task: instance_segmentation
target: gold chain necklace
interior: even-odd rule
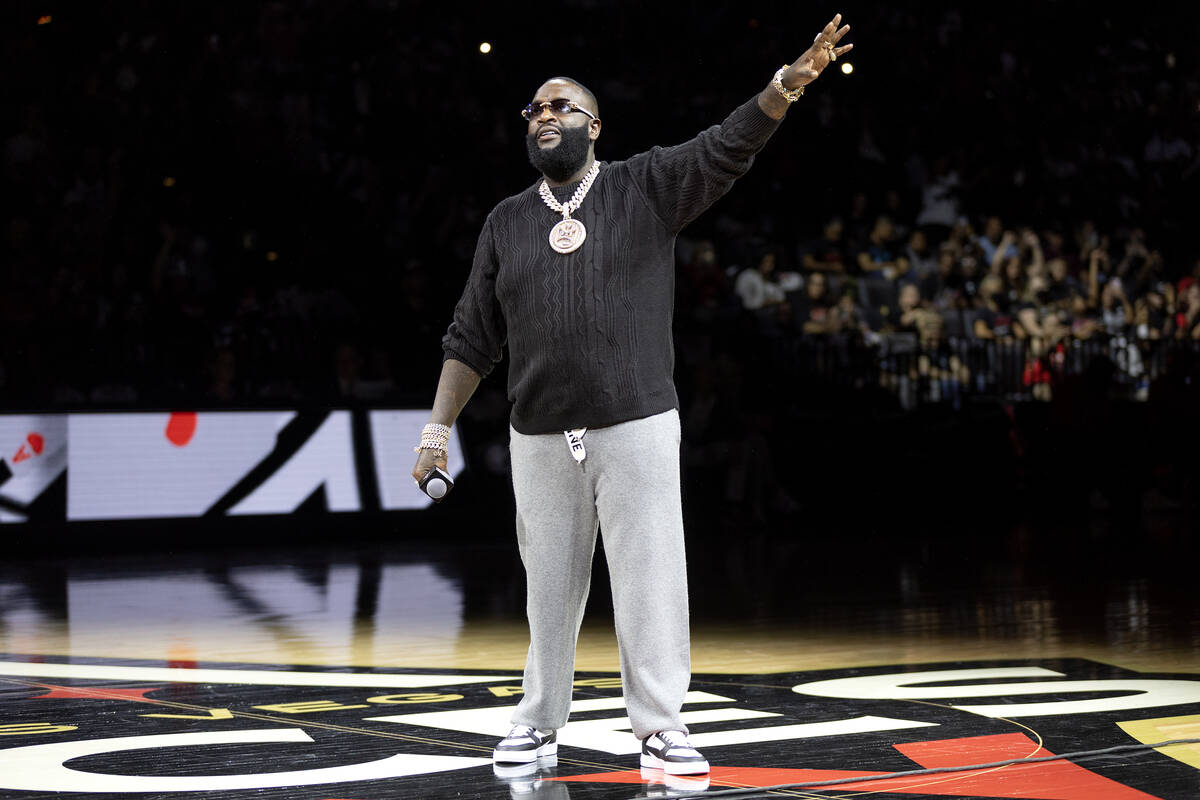
[[[544,178],[538,190],[542,199],[551,210],[562,214],[563,219],[554,225],[548,237],[550,245],[556,252],[565,254],[577,250],[583,243],[587,234],[585,226],[579,220],[571,218],[571,213],[577,210],[586,196],[599,172],[599,161],[593,164],[568,202],[564,204],[555,199]]]

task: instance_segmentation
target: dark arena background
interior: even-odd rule
[[[72,2],[9,0],[0,12],[0,798],[439,798],[855,797],[1065,800],[1192,800],[1200,796],[1200,238],[1200,7],[1195,4],[980,3],[573,2],[454,4],[385,0]],[[690,138],[754,95],[840,11],[856,47],[811,85],[742,180],[678,238],[674,326],[691,607],[693,680],[682,714],[713,772],[688,779],[640,768],[622,696],[608,579],[601,551],[579,642],[574,700],[558,756],[518,770],[493,766],[490,753],[519,697],[527,640],[524,576],[514,536],[505,365],[484,381],[456,425],[448,453],[457,488],[434,506],[409,476],[441,368],[441,343],[489,209],[533,183],[519,112],[546,77],[570,74],[597,93],[604,123],[596,157],[611,161]]]

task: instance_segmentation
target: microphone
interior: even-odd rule
[[[449,492],[453,488],[454,484],[450,476],[438,467],[434,465],[418,483],[418,487],[432,499],[436,502],[440,502]]]

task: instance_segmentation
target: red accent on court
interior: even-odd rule
[[[197,426],[197,412],[175,412],[170,414],[165,433],[167,439],[174,445],[178,447],[184,447],[188,445],[194,436]]]
[[[30,699],[118,699],[136,701],[146,701],[145,693],[161,690],[164,687],[155,687],[135,689],[125,689],[98,687],[74,687],[52,686],[49,693],[37,696]]]
[[[44,437],[36,432],[30,432],[26,438],[26,442],[21,445],[13,458],[13,463],[19,463],[43,452],[44,448]],[[26,444],[34,452],[30,453],[26,448]]]
[[[1156,797],[1108,779],[1069,761],[1054,761],[956,773],[919,776],[857,783],[823,788],[827,790],[887,792],[960,797],[1017,798],[1024,800],[1161,800]],[[951,767],[1029,757],[1046,757],[1054,754],[1044,749],[1034,752],[1036,744],[1023,734],[1014,733],[895,745],[896,749],[925,768]],[[709,781],[713,787],[760,787],[887,774],[882,772],[805,769],[783,769],[713,766]],[[552,778],[546,780],[619,783],[644,783],[644,779],[638,770]]]

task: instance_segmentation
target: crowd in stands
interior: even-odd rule
[[[876,348],[884,382],[904,371],[886,357],[904,349],[924,356],[911,364],[915,379],[934,377],[960,394],[973,385],[985,390],[1013,377],[1027,398],[1049,400],[1055,375],[1067,368],[1067,354],[1073,349],[1115,360],[1120,377],[1143,388],[1132,396],[1144,400],[1150,379],[1165,368],[1171,341],[1180,341],[1180,349],[1200,352],[1200,258],[1186,271],[1167,274],[1162,253],[1148,246],[1143,228],[1123,230],[1119,238],[1099,233],[1090,221],[1066,230],[1059,226],[1006,228],[1000,216],[986,216],[977,225],[962,217],[949,226],[919,226],[879,214],[859,240],[848,237],[843,219],[836,216],[826,219],[821,235],[798,245],[789,269],[781,269],[779,249],[768,247],[749,265],[719,269],[711,241],[699,242],[683,263],[682,274],[691,285],[692,301],[753,315],[761,338]],[[997,364],[997,348],[1005,348],[1019,357]]]
[[[554,31],[534,26],[541,13],[492,10],[480,17],[385,0],[164,4],[150,0],[46,10],[22,0],[3,10],[0,133],[4,193],[0,197],[0,398],[7,409],[429,401],[440,365],[440,339],[463,284],[482,219],[492,205],[535,179],[522,151],[520,106],[548,73],[571,73],[598,93],[605,125],[597,156],[610,160],[691,136],[753,95],[815,22],[793,7],[753,10],[727,5],[697,15],[603,0],[568,3],[552,50],[535,46]],[[1200,252],[1188,212],[1200,173],[1197,121],[1200,73],[1190,37],[1197,11],[1177,8],[1100,11],[1052,1],[1038,6],[1039,34],[1030,35],[1028,14],[940,2],[912,9],[869,3],[854,14],[855,74],[828,73],[795,108],[746,178],[680,237],[677,326],[682,394],[750,367],[770,343],[828,339],[879,349],[903,333],[924,353],[952,341],[1021,341],[1033,356],[1020,365],[1029,383],[1049,385],[1039,371],[1074,341],[1200,341]],[[972,385],[989,368],[954,351],[935,360],[958,385]],[[476,406],[503,406],[503,377],[496,378]],[[484,36],[495,41],[489,56],[476,47]],[[884,376],[904,371],[885,359]]]
[[[1073,230],[1006,229],[999,216],[987,216],[979,227],[962,217],[947,231],[932,235],[926,228],[898,225],[886,215],[879,215],[864,241],[849,241],[841,217],[827,219],[821,236],[800,246],[796,260],[801,270],[780,273],[775,251],[766,251],[755,265],[739,271],[731,285],[743,308],[762,316],[767,327],[782,326],[804,334],[913,332],[925,340],[949,336],[988,339],[1008,338],[1040,340],[1052,345],[1070,337],[1084,340],[1100,335],[1135,337],[1141,339],[1200,339],[1200,259],[1188,273],[1173,279],[1165,274],[1162,253],[1148,248],[1142,228],[1130,229],[1121,242],[1111,242],[1087,222]],[[702,254],[689,265],[693,271],[708,255]]]

